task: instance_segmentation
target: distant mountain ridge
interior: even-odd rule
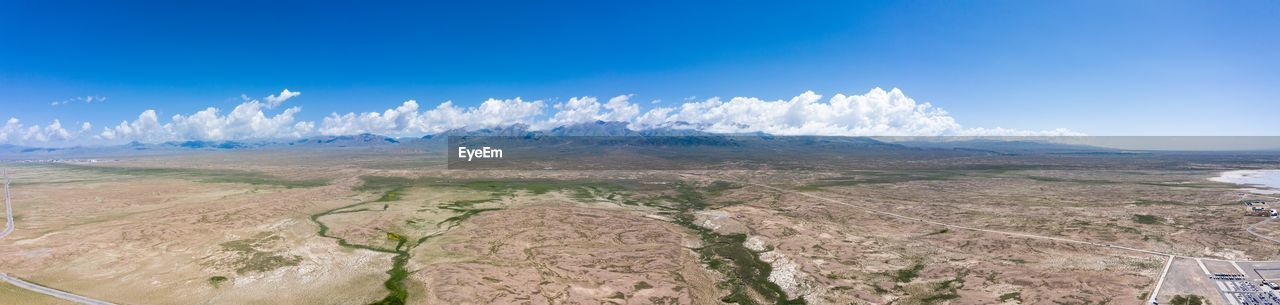
[[[936,137],[913,137],[903,141],[891,141],[895,143],[912,147],[987,151],[1005,154],[1034,153],[1106,153],[1119,152],[1120,150],[1102,147],[1076,144],[1055,143],[1044,140],[1028,139],[1024,137],[998,137],[956,140],[952,139],[940,139]]]
[[[0,145],[0,153],[29,156],[116,152],[120,153],[132,151],[233,150],[286,148],[335,148],[350,147],[367,148],[396,147],[443,148],[449,136],[545,137],[743,137],[758,138],[762,140],[787,139],[788,143],[798,145],[835,144],[849,148],[868,148],[873,147],[903,149],[952,149],[986,151],[1000,153],[1018,153],[1060,151],[1115,151],[1105,148],[1043,142],[982,140],[942,141],[908,140],[904,141],[880,140],[869,137],[822,136],[779,136],[760,132],[748,133],[713,133],[690,129],[662,128],[639,130],[630,129],[627,122],[596,121],[556,127],[546,130],[532,130],[529,125],[519,124],[472,130],[455,129],[419,137],[393,137],[369,133],[353,135],[319,136],[296,139],[230,140],[223,141],[201,140],[173,141],[150,144],[135,141],[116,146],[87,147],[83,146],[57,148],[31,147],[6,144]]]

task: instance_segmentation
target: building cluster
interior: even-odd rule
[[[1260,200],[1249,200],[1244,202],[1246,210],[1246,216],[1258,216],[1265,217],[1269,216],[1274,218],[1280,216],[1280,213],[1277,212],[1277,209],[1268,207],[1267,202]]]

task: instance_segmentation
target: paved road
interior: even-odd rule
[[[6,210],[5,214],[7,220],[5,229],[2,231],[0,231],[0,239],[2,239],[14,231],[15,227],[13,217],[12,207],[10,203],[9,188],[9,180],[7,174],[7,169],[0,169],[4,177],[5,208]]]
[[[1155,303],[1157,302],[1157,298],[1161,289],[1165,279],[1175,258],[1174,256],[1170,255],[1158,280],[1153,291],[1150,295],[1150,302]]]
[[[28,282],[8,275],[4,273],[0,273],[0,281],[5,282],[18,287],[64,300],[81,304],[96,305],[113,305],[113,303],[98,300],[66,292]],[[0,169],[0,174],[4,175],[4,185],[6,217],[7,221],[5,230],[0,232],[0,240],[14,231],[15,226],[13,218],[12,206],[10,200],[9,183],[9,179],[7,175],[7,170]]]
[[[112,303],[98,300],[46,287],[36,284],[24,281],[20,279],[9,276],[3,273],[0,273],[0,281],[3,281],[15,286],[54,297],[64,300],[82,304],[95,305],[115,305]]]
[[[1258,222],[1247,227],[1247,232],[1259,238],[1263,239],[1277,243],[1280,243],[1280,240],[1275,239],[1255,232],[1255,227],[1263,224],[1273,220],[1275,218],[1267,218],[1262,221]]]

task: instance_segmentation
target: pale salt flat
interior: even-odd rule
[[[1259,194],[1280,194],[1280,170],[1237,170],[1224,172],[1218,176],[1208,179],[1212,181],[1248,185],[1252,187],[1241,189]]]

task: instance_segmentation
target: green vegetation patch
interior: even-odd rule
[[[370,304],[381,305],[404,305],[407,298],[407,289],[404,280],[408,277],[407,262],[410,256],[407,249],[400,249],[405,245],[406,240],[400,240],[397,246],[397,254],[393,259],[393,267],[386,272],[390,277],[383,283],[385,288],[389,291],[388,295],[382,299]]]
[[[653,288],[654,287],[650,284],[644,281],[640,281],[633,286],[633,289],[637,290],[641,290]]]
[[[1109,180],[1091,179],[1060,178],[1058,177],[1034,176],[1027,176],[1026,178],[1036,181],[1043,182],[1056,182],[1073,183],[1093,185],[1121,184],[1122,182]]]
[[[387,191],[378,199],[374,202],[388,202],[395,201],[399,200],[404,189],[405,188],[401,187]]]
[[[921,283],[904,289],[910,296],[908,297],[907,304],[938,304],[961,298],[957,291],[965,286],[963,278],[967,272],[962,271],[958,274],[954,278],[939,282]]]
[[[1022,300],[1020,292],[1009,292],[1011,293],[1006,293],[999,296],[998,301],[1001,302],[1005,302],[1011,300],[1015,300],[1020,303]]]
[[[1178,201],[1166,200],[1156,200],[1142,199],[1138,199],[1130,204],[1139,205],[1144,205],[1142,206],[1149,205],[1190,205],[1187,203]]]
[[[676,188],[677,194],[668,198],[677,203],[678,212],[675,217],[677,223],[698,233],[703,243],[703,247],[696,249],[701,259],[708,267],[725,275],[724,281],[718,285],[729,290],[730,294],[721,298],[721,302],[751,305],[760,303],[752,297],[752,292],[775,304],[806,304],[802,298],[789,299],[784,291],[776,284],[767,279],[772,270],[771,265],[761,260],[758,254],[746,248],[743,244],[747,237],[741,234],[727,235],[718,234],[713,231],[694,224],[694,212],[708,206],[703,192],[694,187],[686,184],[678,184]]]
[[[709,265],[716,265],[730,276],[735,293],[725,298],[740,304],[758,304],[751,296],[762,295],[779,304],[801,304],[803,300],[787,300],[781,288],[767,279],[770,269],[769,265],[759,260],[758,255],[743,247],[744,235],[718,235],[692,224],[692,212],[706,207],[704,192],[716,194],[742,186],[727,182],[713,183],[700,190],[683,184],[677,187],[675,194],[653,198],[631,198],[627,190],[670,190],[671,185],[649,185],[631,181],[594,181],[538,179],[530,180],[463,180],[432,177],[409,178],[399,177],[362,176],[363,184],[355,189],[359,191],[381,192],[381,196],[373,202],[386,202],[391,205],[403,200],[402,195],[406,189],[417,187],[448,188],[483,192],[489,194],[487,199],[458,200],[439,205],[438,208],[453,211],[454,215],[435,224],[448,230],[481,213],[502,209],[480,205],[519,193],[540,194],[568,190],[573,197],[583,200],[597,200],[601,198],[626,204],[657,206],[663,201],[678,203],[680,207],[677,217],[682,223],[703,235],[705,247],[699,250]],[[357,207],[370,202],[362,202],[312,215],[311,220],[318,225],[320,236],[335,239],[342,246],[394,254],[392,268],[386,272],[389,276],[384,283],[388,296],[372,304],[404,304],[408,294],[404,281],[409,273],[406,266],[412,249],[435,235],[416,237],[387,231],[388,239],[398,242],[394,249],[353,243],[342,238],[329,235],[329,227],[320,219],[327,215],[370,210]],[[641,282],[634,285],[637,290],[653,288],[649,283]],[[410,218],[407,223],[416,225],[420,222]],[[678,209],[667,208],[670,214]],[[754,293],[748,294],[745,289],[751,289]]]
[[[950,232],[949,227],[945,227],[936,231],[931,232],[925,235],[925,236],[929,236],[943,234],[948,233]]]
[[[814,182],[797,187],[798,190],[819,190],[828,187],[851,186],[900,183],[916,181],[923,181],[944,180],[956,178],[964,175],[964,170],[941,170],[937,171],[907,171],[895,172],[873,171],[862,171],[838,177],[833,177],[821,178]]]
[[[388,295],[382,299],[371,304],[388,305],[403,305],[407,296],[407,290],[403,281],[408,277],[407,262],[410,256],[409,252],[414,245],[408,245],[409,240],[402,235],[392,232],[385,232],[388,240],[395,240],[397,243],[394,249],[389,249],[368,245],[352,243],[343,238],[329,235],[330,228],[320,220],[323,216],[356,211],[364,211],[368,209],[354,210],[346,210],[369,202],[358,203],[315,214],[310,216],[311,221],[319,227],[317,234],[322,237],[335,239],[341,247],[360,249],[378,252],[394,254],[392,268],[386,272],[389,276],[387,280],[382,283],[388,291]],[[396,188],[385,191],[378,201],[395,201],[391,198],[398,199],[401,188]],[[425,236],[417,242],[425,241]],[[383,210],[386,210],[385,204]]]
[[[1238,185],[1229,183],[1217,182],[1193,182],[1172,181],[1168,182],[1140,182],[1135,184],[1154,186],[1167,187],[1194,188],[1203,189],[1211,189],[1234,188],[1238,187]]]
[[[543,194],[553,191],[585,188],[602,192],[614,192],[626,189],[622,184],[605,182],[569,180],[545,180],[541,179],[527,180],[458,180],[428,177],[416,178],[369,176],[362,176],[363,184],[355,190],[360,191],[382,191],[416,186],[429,187],[455,187],[472,190],[490,192],[499,195],[509,195],[518,191],[526,191],[533,194]]]
[[[1073,183],[1091,185],[1102,185],[1125,184],[1139,185],[1161,187],[1196,188],[1206,189],[1219,188],[1229,188],[1234,185],[1224,183],[1214,182],[1195,182],[1173,181],[1158,181],[1154,182],[1134,181],[1106,180],[1100,179],[1088,179],[1066,178],[1039,176],[1025,176],[1029,179],[1041,182],[1050,182]]]
[[[890,292],[890,291],[878,285],[874,284],[866,284],[871,287],[876,294],[886,294]]]
[[[382,211],[386,211],[389,205],[402,200],[404,191],[411,187],[453,187],[466,186],[455,182],[446,182],[427,179],[410,179],[406,178],[366,176],[364,185],[358,188],[359,191],[377,191],[382,192],[378,199],[368,202],[360,202],[312,215],[310,219],[319,226],[318,235],[336,240],[340,246],[392,254],[392,268],[385,272],[389,276],[382,284],[389,293],[383,298],[371,304],[382,305],[398,305],[405,304],[408,292],[405,281],[410,273],[407,268],[412,249],[437,235],[428,235],[415,238],[401,233],[386,231],[386,240],[396,241],[396,246],[392,249],[370,245],[353,243],[343,238],[330,235],[328,225],[321,221],[322,217],[335,214],[378,210],[364,209],[354,209],[358,206],[376,202],[383,202]],[[499,208],[470,208],[474,205],[498,199],[498,192],[493,192],[490,198],[475,200],[460,200],[438,206],[458,213],[436,224],[438,226],[447,226],[451,229],[472,216],[488,211],[499,210]],[[405,222],[410,225],[416,225],[420,220],[409,219]]]
[[[1203,305],[1208,303],[1204,297],[1197,295],[1176,295],[1171,299],[1169,304],[1174,305]]]
[[[916,263],[910,267],[903,269],[897,271],[893,273],[893,277],[896,282],[903,283],[911,282],[914,279],[919,276],[920,271],[923,271],[924,265],[920,263]]]
[[[229,280],[227,277],[223,276],[213,276],[208,279],[208,283],[216,288],[220,286],[220,284]]]
[[[302,260],[301,256],[283,255],[275,251],[268,250],[276,243],[280,242],[283,238],[265,231],[250,238],[225,242],[220,244],[223,250],[236,253],[236,258],[230,262],[238,274],[271,271],[282,267],[298,265]]]
[[[1161,220],[1155,216],[1152,215],[1136,214],[1133,217],[1133,221],[1140,224],[1157,224],[1161,222]]]
[[[439,206],[442,208],[453,210],[466,209],[470,208],[478,204],[490,202],[494,201],[498,198],[487,198],[489,199],[465,200],[459,200],[446,204]]]
[[[501,210],[500,208],[486,208],[482,209],[473,209],[453,210],[461,213],[441,221],[437,226],[443,226],[447,224],[455,225],[464,221],[480,213],[488,211]]]
[[[725,181],[716,181],[712,183],[701,189],[709,196],[718,196],[729,190],[738,189],[743,187],[743,185],[733,183]]]
[[[327,179],[290,180],[251,171],[215,169],[152,168],[132,167],[112,167],[77,165],[64,164],[60,166],[75,170],[88,171],[103,174],[148,177],[170,177],[190,180],[205,183],[240,183],[256,185],[276,186],[290,188],[300,188],[324,186],[331,182]]]

